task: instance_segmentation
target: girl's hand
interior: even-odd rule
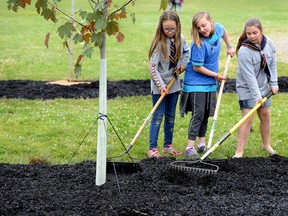
[[[180,65],[180,70],[179,74],[183,73],[186,69],[187,68],[183,65]]]
[[[227,47],[227,54],[229,54],[232,58],[235,54],[235,51],[233,47],[229,47],[228,49]]]
[[[262,100],[263,99],[259,100],[256,100],[256,102],[255,106],[260,103],[262,107],[263,103],[264,104]]]
[[[273,94],[277,94],[279,90],[279,88],[277,87],[271,87],[271,90]]]
[[[165,87],[164,86],[161,90],[161,95],[167,95],[169,92],[169,90]]]
[[[217,72],[216,79],[218,81],[227,80],[227,77],[225,77],[221,75],[218,73]]]

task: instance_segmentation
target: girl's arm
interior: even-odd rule
[[[278,84],[277,66],[276,59],[276,55],[274,42],[271,40],[269,40],[267,44],[268,45],[269,45],[272,58],[271,61],[268,66],[271,75],[269,84],[273,93],[273,94],[277,94],[279,89]]]
[[[189,56],[190,52],[189,54],[190,49],[185,40],[182,36],[181,38],[182,42],[182,50],[180,62],[180,73],[184,72],[186,68],[187,64],[189,60]]]
[[[201,73],[208,76],[214,77],[218,80],[221,81],[219,80],[223,80],[227,78],[225,77],[224,77],[218,73],[212,71],[203,66],[193,66],[193,68],[196,72]]]
[[[166,85],[161,76],[158,70],[158,67],[161,57],[162,59],[161,54],[162,53],[158,52],[159,48],[158,46],[154,51],[150,58],[149,70],[151,77],[151,78],[153,82],[157,87],[159,90],[160,92],[164,87],[165,89]]]
[[[227,52],[232,58],[235,54],[235,51],[229,37],[228,32],[227,34],[226,30],[224,30],[224,34],[223,39],[227,47]]]

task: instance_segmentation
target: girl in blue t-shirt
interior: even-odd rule
[[[183,86],[182,90],[183,92],[180,103],[180,111],[182,118],[187,111],[191,111],[192,115],[189,126],[188,133],[188,140],[185,154],[187,158],[198,157],[198,152],[203,152],[206,146],[205,137],[209,116],[213,116],[216,104],[216,96],[217,84],[216,80],[220,81],[224,79],[218,72],[218,65],[221,46],[222,37],[227,47],[227,53],[232,56],[236,53],[235,52],[225,29],[221,24],[214,22],[209,13],[202,11],[194,15],[192,22],[192,30],[191,30],[193,41],[191,44],[191,49],[189,61],[187,65],[183,81]],[[198,136],[198,140],[197,151],[194,146]]]

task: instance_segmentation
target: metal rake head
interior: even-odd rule
[[[220,168],[216,165],[204,162],[200,160],[196,161],[176,161],[171,163],[170,165],[170,169],[175,172],[179,173],[184,173],[188,175],[192,175],[195,174],[201,176],[211,176],[217,173],[219,169]]]

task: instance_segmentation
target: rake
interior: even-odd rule
[[[145,127],[156,110],[166,95],[167,94],[162,94],[155,105],[153,107],[149,114],[146,118],[141,126],[137,132],[129,145],[127,146],[125,154],[127,154],[133,146],[135,142],[136,142],[139,137],[141,133]],[[169,83],[167,87],[167,90],[169,90],[175,81],[176,79],[175,75],[172,80]]]
[[[219,166],[202,161],[204,160],[222,144],[225,140],[243,124],[254,112],[260,108],[262,104],[266,102],[273,94],[270,90],[262,99],[262,103],[258,103],[236,124],[215,144],[198,160],[194,161],[176,161],[171,163],[170,165],[170,169],[177,171],[183,172],[194,173],[199,173],[203,175],[213,175],[217,173],[219,169]]]
[[[206,150],[207,152],[211,147],[213,138],[215,129],[216,123],[218,117],[218,113],[222,96],[224,87],[226,81],[224,78],[221,82],[220,88],[218,93],[218,97],[214,114],[211,128],[209,136],[209,138]],[[225,67],[223,75],[225,78],[227,75],[227,73],[231,58],[230,54],[229,56],[228,54]]]

